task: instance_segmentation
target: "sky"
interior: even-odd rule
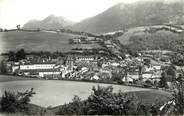
[[[136,2],[141,0],[0,0],[0,28],[4,28],[8,29],[12,28],[16,28],[16,25],[20,24],[21,26],[30,20],[35,19],[41,20],[52,14],[58,16],[63,16],[70,20],[75,21],[73,22],[78,22],[86,18],[94,16],[104,11],[114,5],[118,3],[131,3]]]

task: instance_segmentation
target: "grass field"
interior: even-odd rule
[[[100,46],[96,44],[76,45],[69,44],[68,40],[79,35],[75,35],[63,33],[40,32],[28,32],[16,31],[12,31],[10,32],[0,32],[0,53],[5,52],[12,50],[14,51],[23,48],[27,51],[49,51],[51,52],[56,51],[66,52],[76,47],[83,48],[89,47],[92,48],[101,48]],[[184,34],[179,34],[167,31],[160,31],[153,33],[148,33],[144,32],[145,27],[136,27],[130,29],[121,36],[119,37],[118,38],[123,45],[129,45],[130,43],[130,46],[136,49],[136,47],[139,48],[143,46],[146,48],[157,48],[164,45],[168,44],[168,42],[174,40],[182,39],[184,40],[183,36]]]
[[[138,100],[143,103],[150,104],[158,103],[160,101],[166,101],[172,98],[172,94],[171,93],[160,90],[152,90],[148,91],[142,91],[128,92],[130,95],[134,95],[137,96]]]
[[[17,76],[5,75],[0,75],[0,82],[4,82],[15,81],[30,80],[41,80],[37,78],[21,77]]]
[[[67,52],[76,47],[84,47],[82,48],[88,47],[92,47],[97,48],[101,46],[92,44],[80,45],[75,45],[69,44],[69,42],[68,40],[77,36],[77,35],[68,34],[64,33],[59,33],[41,32],[28,32],[16,31],[12,31],[10,32],[0,32],[0,53],[4,53],[5,52],[18,50],[22,48],[29,52],[32,51],[48,51],[52,52],[56,51]]]
[[[3,47],[0,52],[6,52],[12,50],[18,50],[22,48],[23,48],[27,51],[63,51],[67,51],[71,49],[71,47],[72,46],[68,45],[68,39],[72,38],[73,36],[66,34],[51,33],[47,32],[25,32],[14,31],[10,32],[1,32],[0,35],[0,46],[4,46]]]

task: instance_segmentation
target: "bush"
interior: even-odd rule
[[[176,90],[173,94],[175,104],[174,107],[174,113],[178,115],[183,115],[184,113],[184,81],[179,81],[181,82],[176,83]]]
[[[146,80],[144,86],[145,87],[152,87],[153,85],[153,84],[150,80]]]
[[[60,109],[59,112],[56,112],[56,115],[61,115],[59,114],[66,115],[75,115],[73,114],[77,115],[81,115],[86,114],[84,110],[86,106],[83,100],[82,102],[81,100],[78,96],[74,96],[74,97],[71,103],[63,105]]]
[[[159,115],[159,109],[160,105],[155,104],[153,105],[149,105],[141,104],[141,102],[139,102],[135,96],[124,93],[120,91],[116,93],[113,93],[113,89],[111,86],[107,87],[102,87],[98,86],[97,88],[93,87],[93,93],[89,96],[87,100],[81,101],[81,99],[79,97],[75,96],[72,103],[66,104],[62,106],[61,106],[58,112],[55,113],[58,115],[145,115],[150,114]]]
[[[0,102],[1,107],[1,111],[5,113],[19,113],[19,112],[28,114],[29,112],[29,105],[28,105],[30,101],[30,96],[31,98],[34,93],[35,95],[35,92],[33,92],[33,87],[30,91],[22,92],[14,93],[9,91],[5,91]]]
[[[107,114],[110,115],[126,115],[135,114],[136,110],[136,98],[134,96],[130,96],[127,94],[125,94],[120,91],[117,93],[113,93],[113,88],[110,86],[106,88],[98,86],[98,88],[93,87],[93,93],[92,95],[88,97],[87,102],[87,106],[89,109],[88,114],[96,115],[94,114],[103,115]]]

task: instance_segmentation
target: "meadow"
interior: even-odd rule
[[[53,52],[57,51],[62,52],[66,52],[70,51],[74,48],[85,48],[89,47],[96,48],[100,47],[99,45],[95,44],[82,44],[84,45],[78,44],[69,44],[69,42],[68,40],[79,36],[70,34],[63,33],[59,33],[43,32],[34,32],[16,31],[10,31],[8,32],[0,32],[0,53],[3,53],[11,51],[16,51],[21,49],[22,47],[25,51],[29,52],[34,51],[34,52],[38,51],[46,51]]]

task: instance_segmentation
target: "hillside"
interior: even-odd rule
[[[64,17],[60,16],[51,15],[49,16],[44,19],[40,21],[41,20],[32,20],[25,24],[24,23],[23,29],[38,29],[36,28],[45,29],[60,29],[64,27],[69,26],[74,24],[75,23],[69,20]]]
[[[74,36],[67,34],[50,33],[46,32],[25,32],[14,31],[10,32],[1,32],[0,35],[0,46],[2,46],[2,49],[0,50],[1,54],[3,52],[7,52],[11,50],[17,50],[23,48],[27,51],[63,51],[68,51],[72,48],[71,45],[68,44],[68,39],[72,38]]]
[[[170,22],[180,24],[184,22],[183,13],[184,11],[183,6],[184,4],[181,2],[176,2],[168,4],[160,1],[154,2],[148,1],[146,2],[138,2],[131,4],[120,3],[108,9],[102,13],[90,18],[84,20],[70,27],[70,29],[81,31],[92,32],[97,33],[101,33],[115,31],[122,29],[134,27],[143,26],[156,25]]]
[[[68,40],[72,38],[79,36],[65,33],[56,33],[49,31],[36,32],[18,31],[10,31],[8,32],[0,32],[0,44],[1,50],[0,48],[0,53],[3,53],[11,51],[19,50],[22,48],[26,50],[27,52],[34,51],[45,51],[56,52],[54,51],[66,52],[70,51],[74,48],[100,48],[100,45],[94,44],[69,44],[69,42]]]
[[[6,32],[0,32],[0,48],[1,46],[0,53],[1,53],[18,50],[22,48],[29,52],[30,51],[50,51],[52,52],[57,51],[66,52],[70,51],[74,48],[84,48],[88,47],[93,48],[101,48],[100,45],[96,44],[69,44],[68,40],[75,37],[80,35],[76,35],[68,33],[61,32],[43,31],[38,32],[18,31],[10,31]],[[165,49],[172,50],[174,41],[184,41],[184,32],[178,33],[167,30],[159,30],[155,32],[150,32],[144,31],[149,28],[151,27],[143,26],[145,27],[137,27],[128,29],[123,35],[121,35],[117,38],[120,42],[122,44],[127,47],[135,50],[156,49],[161,49],[159,48]],[[157,25],[159,26],[152,26],[152,27],[156,28],[155,27],[159,28],[161,26]]]
[[[134,28],[130,28],[126,33],[119,37],[118,38],[121,43],[126,46],[132,49],[137,50],[155,49],[165,49],[172,50],[174,45],[174,42],[177,41],[184,41],[184,32],[179,33],[175,33],[170,31],[165,30],[161,30],[154,32],[148,32],[144,31],[149,27],[138,27]],[[154,27],[156,27],[155,25]]]

